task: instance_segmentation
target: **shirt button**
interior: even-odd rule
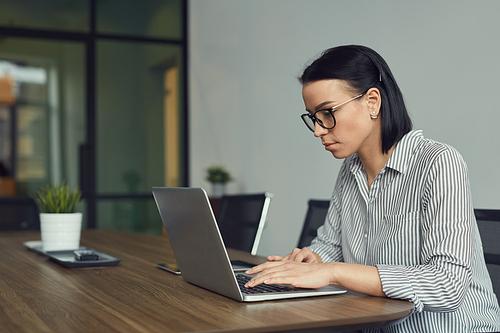
[[[364,234],[364,238],[367,238],[367,234]]]

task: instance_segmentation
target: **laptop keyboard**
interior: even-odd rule
[[[253,277],[241,274],[237,274],[236,277],[240,289],[243,294],[252,294],[269,293],[284,292],[297,291],[297,288],[289,287],[281,285],[269,285],[261,284],[251,288],[245,288],[245,284]]]

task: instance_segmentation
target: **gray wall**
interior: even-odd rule
[[[416,129],[423,129],[426,136],[455,146],[463,155],[468,164],[475,208],[500,208],[500,181],[497,175],[499,170],[500,115],[497,97],[500,92],[499,1],[470,1],[458,0],[436,1],[409,1],[255,0],[190,0],[190,39],[190,170],[191,186],[210,187],[204,179],[204,168],[215,163],[225,164],[237,179],[228,186],[229,193],[269,191],[275,195],[270,207],[268,222],[258,254],[286,254],[297,242],[310,198],[329,198],[342,160],[336,160],[304,126],[299,117],[304,108],[301,96],[301,87],[296,78],[307,63],[328,47],[344,44],[362,44],[373,48],[381,54],[389,64],[404,94]]]

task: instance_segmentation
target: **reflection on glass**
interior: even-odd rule
[[[172,138],[178,145],[182,133],[180,124],[182,120],[181,107],[178,102],[182,93],[177,73],[175,79],[165,73],[171,73],[170,69],[181,66],[181,48],[176,46],[168,46],[153,44],[103,41],[98,43],[98,54],[97,107],[97,189],[99,194],[116,193],[128,194],[141,193],[151,193],[151,186],[165,186],[166,152],[165,136],[169,125],[176,128],[176,137]],[[172,118],[175,123],[165,124],[169,109],[178,116]],[[173,150],[172,159],[180,161],[179,156],[181,149]],[[176,96],[175,103],[164,100],[170,94]],[[174,81],[176,88],[166,91],[170,81]]]
[[[182,6],[183,0],[159,0],[137,1],[108,0],[106,1],[97,1],[97,33],[115,34],[157,38],[169,38],[178,39],[182,38]]]
[[[47,130],[48,126],[47,121],[47,111],[45,106],[27,105],[20,105],[17,109],[18,120],[17,123],[17,158],[16,179],[20,182],[30,182],[28,181],[42,182],[48,180],[48,142],[49,134]]]
[[[134,200],[126,200],[122,199],[114,200],[100,200],[97,206],[98,215],[97,219],[99,229],[115,230],[139,232],[144,232],[161,236],[163,228],[162,222],[152,196],[150,199]]]
[[[65,30],[83,32],[89,32],[89,0],[70,1],[66,0],[2,0],[0,14],[0,25],[19,28],[33,28],[55,30]]]
[[[12,169],[11,160],[11,153],[12,149],[11,144],[11,117],[10,106],[0,105],[0,164],[1,162],[0,170],[1,172],[0,177],[12,177],[11,167]]]
[[[66,42],[51,42],[8,37],[2,41],[0,52],[0,104],[4,103],[0,110],[0,160],[9,170],[16,182],[17,194],[26,195],[33,193],[41,186],[51,182],[60,183],[63,179],[71,186],[78,186],[79,164],[78,156],[79,146],[84,140],[84,49],[83,44]],[[1,82],[7,78],[10,83],[6,85]],[[10,93],[5,94],[5,86]]]

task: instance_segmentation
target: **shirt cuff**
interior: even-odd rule
[[[415,304],[414,312],[419,312],[423,311],[423,304],[418,299],[415,293],[407,273],[406,266],[384,265],[376,265],[381,281],[384,293],[390,298],[410,301]]]

